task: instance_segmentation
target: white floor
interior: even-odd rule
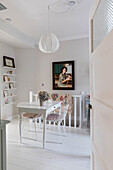
[[[66,137],[61,137],[57,132],[57,128],[52,126],[52,129],[49,131],[47,126],[47,130],[46,141],[47,141],[45,150],[42,149],[42,129],[37,129],[37,131],[38,141],[29,140],[27,139],[23,139],[23,144],[19,144],[19,135],[18,124],[18,120],[14,120],[8,125],[7,126],[7,155],[8,170],[90,170],[90,140],[89,133],[85,130],[77,130],[73,128],[66,128]],[[34,132],[32,127],[31,126],[28,133],[28,129],[27,131],[28,126],[25,126],[24,131],[24,136],[32,138],[32,139],[35,138]]]

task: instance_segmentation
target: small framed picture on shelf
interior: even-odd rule
[[[8,76],[8,81],[10,81],[10,78]]]
[[[15,68],[15,65],[14,58],[9,57],[5,56],[3,56],[3,66]]]
[[[7,98],[5,101],[5,104],[8,104],[9,102]]]
[[[11,70],[7,73],[12,74],[13,74],[13,71]]]
[[[14,88],[14,83],[9,83],[9,88],[12,89]]]
[[[3,92],[3,96],[6,97],[8,96],[8,92],[4,90]]]
[[[5,74],[3,77],[4,82],[10,81],[8,79],[8,78],[7,74],[6,76]]]

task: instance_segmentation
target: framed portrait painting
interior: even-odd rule
[[[54,62],[52,63],[53,79],[53,90],[74,90],[75,88],[75,82],[74,78],[75,80],[74,73],[74,61],[62,61],[58,62]]]
[[[14,58],[9,57],[5,56],[3,56],[3,66],[15,68],[15,65]]]

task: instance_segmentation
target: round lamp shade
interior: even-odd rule
[[[56,52],[59,48],[59,41],[57,37],[55,37],[57,36],[52,33],[46,33],[48,34],[43,34],[40,39],[39,42],[39,48],[42,52],[47,53],[52,53]]]

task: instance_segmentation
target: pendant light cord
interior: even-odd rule
[[[49,15],[49,4],[48,6],[48,33],[50,33],[50,29],[49,24],[50,20]]]

